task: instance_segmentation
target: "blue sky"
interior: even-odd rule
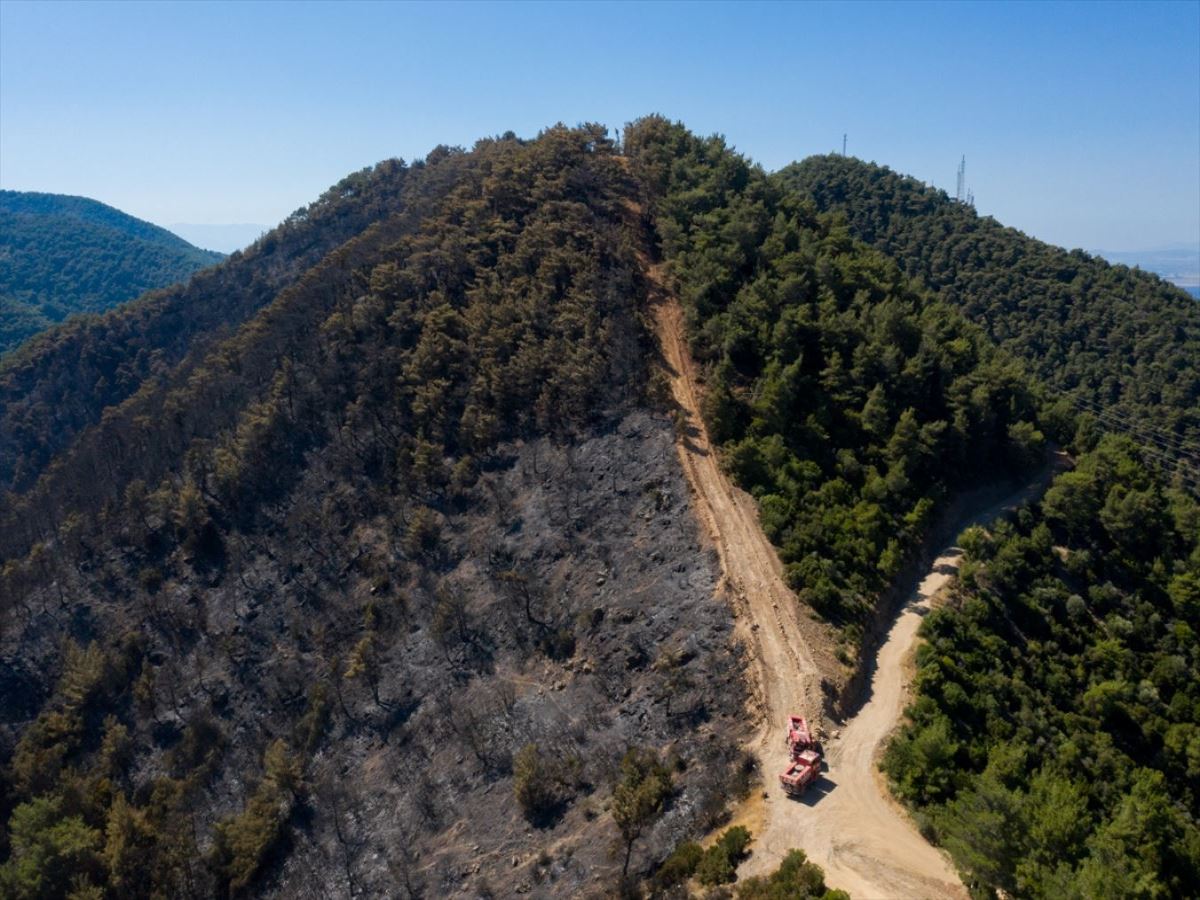
[[[552,122],[600,121],[615,127],[646,112],[661,112],[703,133],[717,132],[768,168],[838,147],[847,131],[850,152],[951,190],[962,153],[979,210],[1051,242],[1090,249],[1140,249],[1179,243],[1200,246],[1200,2],[1145,3],[757,4],[542,4],[26,3],[0,2],[0,187],[84,194],[156,222],[275,223],[348,172],[389,156],[418,157],[438,143],[463,144],[511,129],[528,137]]]

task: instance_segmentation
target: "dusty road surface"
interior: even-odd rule
[[[822,728],[822,679],[844,679],[846,670],[834,658],[835,639],[828,629],[808,617],[782,579],[778,555],[761,530],[754,500],[729,482],[719,468],[699,412],[699,390],[684,334],[681,306],[663,284],[661,267],[650,266],[656,325],[674,397],[686,421],[677,451],[696,498],[695,509],[718,551],[727,589],[735,606],[740,634],[753,653],[760,720],[754,745],[765,779],[766,798],[755,796],[735,818],[754,832],[753,856],[741,867],[743,875],[771,872],[791,848],[800,848],[824,868],[829,885],[847,890],[855,899],[966,897],[966,892],[946,856],[923,838],[906,812],[890,797],[875,764],[882,742],[901,719],[907,692],[906,662],[933,596],[956,574],[959,549],[946,547],[899,614],[877,654],[867,701],[834,739],[826,738],[827,772],[801,800],[789,800],[778,787],[775,776],[786,767],[785,724],[789,713],[801,713]],[[1045,485],[1044,478],[998,503],[986,503],[957,522],[955,533],[973,522],[987,521],[1030,497]]]
[[[900,721],[907,698],[910,671],[906,663],[916,642],[918,628],[935,595],[956,575],[962,551],[953,545],[943,549],[893,622],[875,658],[868,697],[856,715],[843,728],[838,739],[826,742],[828,769],[824,782],[797,804],[772,794],[766,830],[756,852],[773,859],[797,845],[825,868],[830,883],[849,891],[854,898],[966,896],[960,882],[943,855],[920,836],[906,812],[890,797],[876,764],[882,743]],[[986,523],[1040,495],[1063,461],[1057,460],[1028,485],[997,502],[983,500],[954,523],[954,534],[971,525]],[[754,868],[767,868],[764,860],[756,860]]]
[[[684,420],[683,436],[677,443],[677,452],[696,499],[694,507],[702,525],[718,551],[725,588],[734,604],[741,636],[754,650],[756,700],[764,721],[757,740],[764,747],[784,732],[776,724],[778,710],[800,710],[819,726],[823,707],[822,680],[842,668],[834,655],[836,640],[829,629],[802,613],[794,595],[782,580],[779,557],[759,526],[757,507],[752,497],[732,484],[721,470],[699,413],[699,394],[691,357],[686,344],[680,304],[661,290],[661,267],[649,266],[651,281],[659,290],[653,309],[673,395]]]

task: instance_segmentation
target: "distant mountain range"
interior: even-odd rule
[[[1111,262],[1136,267],[1159,275],[1166,280],[1186,290],[1194,296],[1200,297],[1200,245],[1183,243],[1178,243],[1163,248],[1140,251],[1117,251],[1097,250],[1093,252]]]
[[[196,246],[225,253],[231,253],[247,247],[269,230],[267,225],[249,223],[217,224],[175,223],[167,227],[173,232]]]
[[[199,249],[169,231],[88,198],[42,193],[0,191],[0,355],[70,315],[82,312],[101,312],[150,290],[186,280],[194,271],[221,261],[225,254]]]

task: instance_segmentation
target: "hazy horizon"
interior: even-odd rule
[[[717,132],[768,169],[848,144],[848,152],[951,191],[962,155],[979,211],[1043,240],[1066,247],[1114,247],[1137,251],[1179,242],[1200,245],[1200,4],[752,4],[187,4],[31,3],[8,0],[0,5],[0,186],[86,195],[156,223],[276,223],[349,173],[389,157],[419,158],[438,144],[463,145],[511,130],[527,138],[555,122],[600,121],[613,128],[657,111],[704,133]]]
[[[227,254],[244,248],[252,243],[262,234],[275,227],[278,223],[268,225],[255,223],[186,223],[177,222],[169,224],[156,223],[192,244],[203,249],[213,250]]]

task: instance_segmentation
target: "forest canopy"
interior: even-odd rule
[[[220,261],[224,254],[197,248],[167,231],[88,198],[0,190],[0,356],[29,337],[77,313],[100,312],[151,290],[187,280],[195,271]]]
[[[638,168],[658,236],[686,312],[694,355],[706,376],[705,418],[732,477],[758,500],[763,528],[780,551],[788,580],[803,602],[841,626],[854,643],[875,611],[879,594],[923,539],[949,493],[969,479],[1004,477],[1040,464],[1045,438],[1038,426],[1038,400],[1021,364],[994,347],[962,314],[908,279],[891,259],[855,240],[839,217],[820,213],[808,198],[728,149],[720,138],[702,139],[663,119],[650,117],[625,130],[626,151]]]
[[[1035,240],[914,179],[859,160],[833,155],[813,157],[780,172],[780,182],[812,199],[820,211],[839,214],[853,236],[886,254],[910,277],[926,285],[943,302],[959,310],[984,329],[997,345],[1027,362],[1065,414],[1069,409],[1088,427],[1135,433],[1148,452],[1170,467],[1200,478],[1200,305],[1183,290],[1150,273],[1110,263],[1079,250],[1067,250]]]
[[[1187,493],[1166,488],[1129,438],[1108,437],[1053,483],[1040,504],[989,530],[971,528],[960,539],[966,558],[951,596],[922,625],[910,723],[892,740],[883,764],[899,796],[914,806],[927,832],[950,851],[959,867],[980,890],[1018,896],[1061,898],[1188,896],[1200,880],[1200,829],[1194,816],[1200,802],[1200,648],[1195,629],[1200,617],[1200,505]]]

